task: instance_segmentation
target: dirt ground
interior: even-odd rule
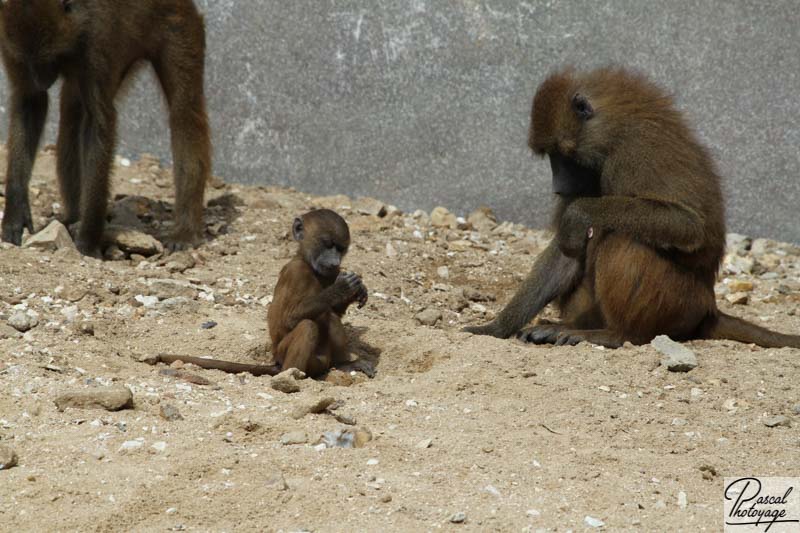
[[[722,477],[738,475],[800,476],[800,349],[765,349],[726,341],[690,342],[700,365],[688,373],[671,373],[658,364],[662,356],[650,345],[609,350],[584,344],[573,347],[540,347],[460,333],[462,325],[486,322],[502,307],[549,238],[544,231],[474,219],[477,231],[443,213],[380,213],[381,202],[337,197],[320,198],[285,189],[228,185],[216,179],[208,191],[208,243],[191,254],[143,257],[112,247],[109,262],[83,258],[67,247],[52,251],[2,245],[0,256],[0,447],[16,452],[18,465],[0,472],[0,529],[7,531],[523,531],[616,530],[683,531],[722,530]],[[289,233],[293,216],[320,205],[338,210],[350,224],[354,244],[344,266],[361,274],[370,292],[369,304],[346,315],[355,353],[376,368],[373,380],[358,372],[333,372],[328,381],[298,380],[299,392],[287,394],[271,388],[271,378],[143,364],[138,358],[164,352],[253,362],[268,362],[266,312],[280,267],[294,252]],[[733,243],[718,285],[720,308],[783,332],[800,332],[800,249],[765,240]],[[114,220],[159,235],[169,230],[172,175],[147,156],[136,162],[117,159]],[[31,185],[36,228],[43,228],[59,211],[52,149],[40,156]],[[133,392],[134,408],[114,412],[88,408],[57,409],[54,400],[66,391],[99,391],[122,384]],[[317,445],[323,433],[349,427],[373,438],[361,448],[326,448]],[[331,397],[336,403],[320,414],[295,415],[298,408]],[[160,413],[177,408],[183,419],[170,421]],[[28,321],[24,335],[10,325],[21,317]],[[431,327],[414,318],[424,309],[427,320],[439,320]],[[764,422],[783,414],[783,425],[768,427]]]

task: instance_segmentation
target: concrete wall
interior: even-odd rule
[[[547,1],[529,0],[202,0],[197,3],[206,14],[208,32],[207,89],[215,142],[215,173],[232,182],[290,185],[316,194],[376,195],[405,209],[443,205],[463,214],[481,203],[490,205],[504,218],[539,226],[546,224],[550,190],[547,162],[533,160],[525,146],[530,99],[536,86],[551,68],[568,62],[585,68],[617,61],[641,69],[675,92],[677,100],[719,161],[728,200],[730,230],[800,242],[800,18],[796,0],[773,1],[647,0]],[[168,136],[159,97],[150,73],[138,76],[121,108],[123,115],[120,150],[130,155],[145,151],[169,158]]]

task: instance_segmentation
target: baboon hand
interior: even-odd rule
[[[573,202],[565,211],[560,221],[556,236],[558,247],[565,256],[580,259],[585,255],[586,249],[589,239],[594,238],[595,229],[592,225],[592,221],[587,213],[579,207],[578,202]]]
[[[350,303],[357,300],[363,288],[365,291],[361,277],[354,273],[341,271],[339,274],[333,286],[337,294],[340,303]]]
[[[30,207],[27,197],[16,201],[12,201],[7,197],[5,213],[2,222],[2,240],[18,246],[21,245],[23,232],[25,228],[32,234],[34,231]]]

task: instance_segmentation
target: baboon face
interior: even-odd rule
[[[595,113],[593,105],[586,96],[580,93],[569,70],[551,77],[539,87],[533,101],[529,134],[529,146],[535,154],[548,157],[551,166],[553,192],[561,196],[573,197],[586,196],[598,196],[600,192],[600,172],[580,156],[587,151],[582,144],[585,138],[582,134],[585,126],[593,119]]]
[[[23,65],[34,87],[38,90],[46,90],[55,82],[59,74],[58,65],[63,63],[64,59],[76,50],[80,41],[81,28],[87,15],[79,5],[74,5],[72,0],[6,0],[0,3],[0,38],[3,54],[6,58],[19,65]]]
[[[350,242],[349,228],[343,218],[333,211],[325,209],[321,209],[307,213],[293,222],[293,237],[300,245],[300,252],[305,260],[317,274],[325,278],[335,278],[339,273],[341,263],[348,250]]]

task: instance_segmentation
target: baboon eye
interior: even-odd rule
[[[594,112],[593,108],[590,103],[586,97],[580,94],[575,94],[572,101],[572,106],[574,111],[579,118],[583,120],[588,120],[593,116]]]
[[[65,13],[68,13],[72,11],[72,0],[61,0],[62,7]]]

